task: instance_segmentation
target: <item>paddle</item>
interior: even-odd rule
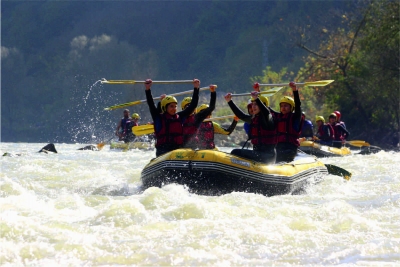
[[[329,164],[325,164],[326,168],[327,166],[328,173],[333,175],[342,176],[344,179],[349,180],[350,180],[351,176],[353,175],[348,171],[335,165]]]
[[[103,110],[112,110],[120,108],[125,108],[123,107],[131,106],[143,103],[147,101],[148,100],[139,100],[137,101],[129,102],[112,106],[106,108]],[[177,96],[182,95],[189,94],[193,92],[193,90],[187,90],[189,91],[185,91],[172,94],[169,94],[169,96]],[[203,87],[199,89],[199,91],[203,91],[209,89],[209,87]],[[154,100],[158,100],[162,98],[160,97],[155,97]],[[215,85],[214,85],[214,86],[218,87]]]
[[[134,84],[139,83],[143,84],[147,81],[126,80],[107,80],[104,78],[102,78],[101,81],[102,84]],[[169,81],[154,81],[151,83],[156,84],[176,84],[191,83],[194,81],[192,80],[173,80]]]
[[[112,137],[108,140],[104,142],[97,144],[98,151],[99,150],[100,150],[109,142],[114,138],[114,136]]]
[[[154,126],[151,124],[147,124],[149,125],[144,125],[136,126],[132,127],[132,132],[137,136],[150,134],[154,133]],[[223,116],[206,119],[204,121],[222,120],[223,119],[233,118],[235,116],[233,115],[225,115],[227,116]]]
[[[301,83],[297,83],[296,81],[296,85],[313,86],[317,86],[322,87],[320,86],[325,86],[333,82],[335,80],[322,80],[320,81],[307,82]],[[271,84],[265,84],[255,83],[254,86],[288,86],[289,84],[289,83]]]
[[[350,141],[345,141],[345,143],[353,146],[360,147],[367,146],[367,147],[371,145],[368,142],[360,140],[352,140]],[[341,141],[333,141],[336,142],[343,142]]]
[[[260,92],[263,96],[268,97],[272,96],[277,93],[277,92],[283,88],[284,87],[273,87],[275,88],[267,89],[267,91]],[[250,93],[243,93],[239,94],[233,94],[231,95],[232,97],[237,96],[247,96],[252,94]]]

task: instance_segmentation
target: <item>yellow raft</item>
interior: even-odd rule
[[[139,149],[146,150],[153,149],[152,143],[150,142],[132,142],[128,143],[120,142],[111,142],[110,145],[110,149],[121,149],[125,150],[134,149]]]
[[[228,153],[216,150],[202,150],[178,149],[160,156],[154,159],[147,164],[142,171],[141,178],[144,189],[152,186],[161,187],[167,184],[176,183],[187,186],[192,192],[209,195],[218,195],[228,193],[235,191],[258,193],[270,196],[281,194],[288,194],[300,192],[305,189],[308,185],[320,182],[328,172],[327,167],[315,157],[305,154],[300,151],[293,162],[269,165],[232,155]]]
[[[322,145],[319,144],[312,141],[304,141],[300,143],[300,145],[299,149],[308,154],[313,155],[317,157],[336,157],[347,156],[352,154],[350,148],[346,147],[338,148]]]

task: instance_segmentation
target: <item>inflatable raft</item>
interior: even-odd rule
[[[313,156],[300,152],[293,162],[269,165],[243,158],[238,157],[227,153],[215,150],[204,150],[178,149],[160,156],[152,160],[142,169],[141,178],[144,189],[154,186],[161,187],[166,184],[175,183],[187,186],[191,192],[209,195],[218,195],[228,193],[235,191],[258,193],[269,196],[281,194],[290,194],[300,192],[305,189],[308,185],[320,182],[328,172],[327,167]]]
[[[111,142],[110,145],[110,149],[121,149],[127,151],[125,150],[136,149],[147,150],[152,149],[154,148],[151,142],[143,142],[139,141],[141,142],[132,142],[128,143],[120,142]]]
[[[304,141],[300,143],[300,145],[299,149],[308,154],[313,155],[317,157],[338,157],[347,156],[352,154],[350,148],[346,147],[338,148],[322,145],[319,144],[312,141]]]

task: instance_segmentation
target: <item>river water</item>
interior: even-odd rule
[[[1,152],[22,153],[19,157],[1,157],[1,225],[0,262],[2,266],[273,266],[312,266],[329,265],[352,266],[400,266],[400,153],[382,152],[371,155],[355,155],[342,158],[320,159],[325,163],[335,164],[353,173],[351,180],[347,181],[337,176],[327,175],[322,183],[310,187],[305,194],[267,197],[260,195],[238,192],[220,196],[204,196],[189,193],[187,189],[179,185],[168,185],[162,188],[150,188],[141,192],[140,172],[154,155],[154,151],[131,150],[127,152],[112,150],[107,145],[100,151],[78,151],[82,144],[55,144],[59,154],[36,153],[46,144],[36,143],[1,143]],[[227,152],[231,148],[221,148]]]

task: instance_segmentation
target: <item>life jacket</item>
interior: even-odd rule
[[[323,140],[324,141],[333,141],[334,139],[335,133],[333,128],[331,124],[327,123],[323,124],[318,128],[318,133],[319,139]],[[327,128],[325,127],[328,127],[330,132],[330,136],[327,136],[325,131],[323,130]]]
[[[124,136],[132,132],[132,126],[131,126],[133,122],[132,118],[122,118],[121,121],[122,136]]]
[[[338,141],[342,141],[345,140],[345,136],[343,131],[342,131],[340,126],[342,125],[339,123],[335,123],[335,125],[331,125],[332,128],[333,126],[334,134],[334,140]]]
[[[199,148],[204,149],[211,149],[215,148],[214,137],[214,127],[212,122],[210,121],[208,122],[202,122],[198,130],[199,144]]]
[[[167,113],[163,113],[162,115],[161,113],[161,118],[162,126],[160,131],[155,133],[156,139],[156,147],[159,147],[166,144],[171,145],[182,145],[183,143],[183,126],[178,114],[171,115]]]
[[[189,142],[194,143],[198,143],[197,128],[195,124],[195,115],[191,115],[186,118],[183,124],[183,133],[184,143],[186,144]]]
[[[260,122],[260,115],[257,115],[252,118],[252,121],[250,125],[249,136],[253,145],[269,145],[276,144],[277,142],[277,138],[276,134],[277,134],[276,130],[267,130],[262,128]]]
[[[295,131],[293,127],[293,118],[294,113],[289,113],[285,114],[279,113],[275,115],[275,120],[277,132],[277,142],[280,143],[291,143],[297,146],[300,146],[300,143],[298,139],[300,135],[303,122],[304,118],[304,116],[302,116],[302,120],[300,123],[299,131]]]

